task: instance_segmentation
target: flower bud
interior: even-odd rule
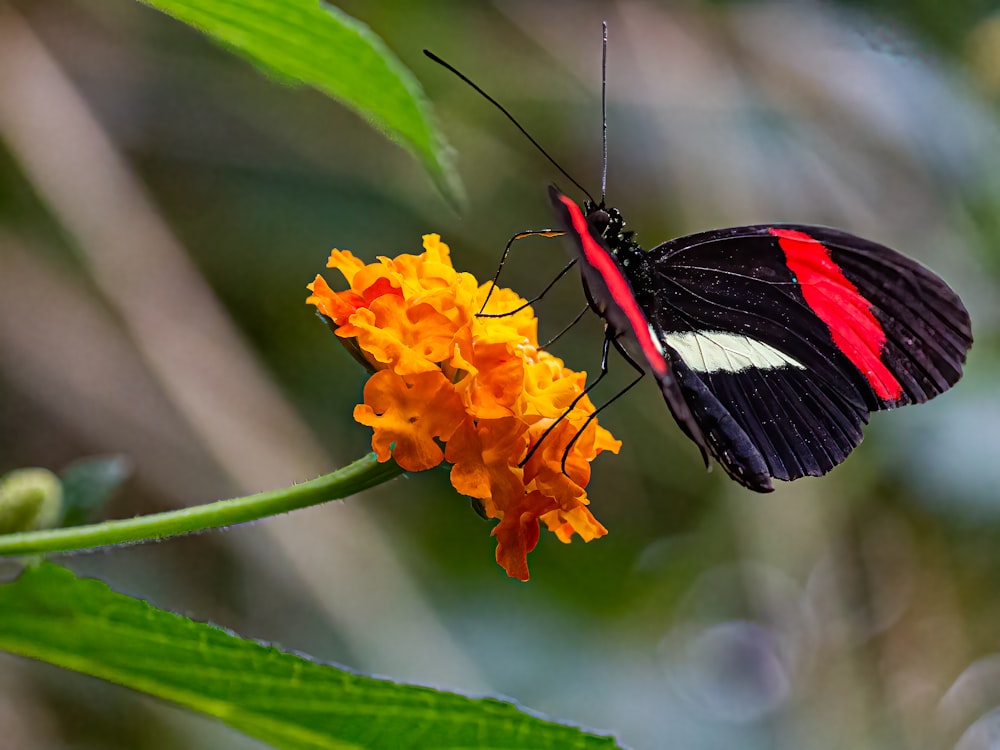
[[[56,475],[44,468],[24,468],[13,470],[0,478],[0,534],[51,528],[58,523],[62,512],[63,500],[62,484]]]

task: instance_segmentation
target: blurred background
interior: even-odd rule
[[[1000,18],[994,0],[805,2],[343,2],[343,9],[371,26],[419,77],[456,152],[470,202],[460,217],[443,201],[415,161],[344,108],[309,90],[288,88],[173,20],[136,3],[0,0],[0,471],[25,465],[60,469],[81,456],[126,454],[134,473],[107,513],[122,518],[282,486],[343,466],[368,451],[369,432],[350,419],[366,376],[304,303],[306,283],[322,269],[331,246],[365,257],[419,250],[421,233],[439,232],[451,246],[456,266],[488,279],[510,234],[552,224],[543,187],[563,180],[502,117],[463,84],[420,54],[430,47],[500,99],[578,180],[597,193],[600,179],[600,21],[610,23],[608,202],[621,208],[646,245],[707,228],[778,220],[833,225],[900,249],[930,265],[960,293],[971,312],[976,343],[959,387],[930,404],[873,417],[864,445],[826,479],[805,479],[760,497],[703,468],[694,446],[680,435],[651,382],[635,390],[601,419],[625,443],[621,456],[598,458],[589,492],[594,512],[611,534],[588,545],[542,536],[527,585],[508,579],[495,563],[490,528],[451,490],[445,470],[400,479],[360,497],[229,531],[61,559],[73,569],[178,612],[355,669],[468,692],[502,694],[549,715],[613,733],[634,748],[1000,748],[1000,295]],[[0,654],[0,732],[9,748],[259,748],[225,727],[95,680]],[[537,239],[516,245],[502,281],[529,297],[564,265],[560,241]],[[587,318],[554,347],[571,367],[595,372],[600,358],[600,320]],[[564,327],[584,303],[578,282],[567,280],[538,306],[543,339]],[[613,360],[609,396],[631,375]]]

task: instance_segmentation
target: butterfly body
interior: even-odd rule
[[[633,361],[654,376],[676,421],[705,457],[714,457],[732,478],[752,490],[770,492],[773,480],[825,475],[859,444],[870,412],[928,400],[956,383],[972,340],[968,314],[956,294],[936,275],[892,249],[838,230],[802,225],[758,225],[709,231],[679,238],[643,251],[616,210],[588,203],[582,208],[553,186],[549,198],[578,256],[588,302],[606,320],[607,337],[621,343]]]

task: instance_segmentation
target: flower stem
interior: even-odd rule
[[[0,556],[28,555],[53,552],[63,552],[154,540],[247,522],[345,497],[382,483],[404,472],[394,461],[379,464],[372,453],[338,470],[309,481],[286,488],[155,514],[68,528],[16,533],[0,536]]]

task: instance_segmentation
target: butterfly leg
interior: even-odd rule
[[[608,373],[607,362],[611,339],[605,338],[602,353],[600,373],[593,382],[586,386],[582,392],[578,394],[564,411],[544,432],[528,452],[524,459],[519,463],[519,467],[525,466],[551,432],[571,413],[576,406]]]
[[[524,309],[542,299],[555,285],[560,279],[574,267],[578,259],[573,258],[556,276],[539,294],[512,310],[502,313],[487,314],[480,312],[476,317],[497,318],[507,317]],[[494,290],[491,286],[490,294]]]
[[[566,470],[565,465],[570,451],[572,447],[592,421],[596,418],[599,413],[623,396],[642,380],[646,373],[644,369],[631,357],[619,340],[619,335],[608,335],[610,330],[606,328],[606,335],[601,366],[603,374],[595,381],[594,386],[607,372],[607,357],[609,344],[613,344],[616,349],[626,361],[638,372],[638,376],[624,388],[590,414],[584,423],[569,442],[564,450],[561,467],[564,474]]]
[[[529,230],[517,233],[509,239],[502,254],[501,259],[496,272],[491,281],[490,289],[478,314],[485,317],[504,317],[518,311],[517,310],[501,315],[483,315],[483,311],[491,296],[496,287],[501,271],[505,264],[513,243],[519,240],[534,236],[549,237],[556,237],[564,234],[562,230],[548,229],[542,229],[540,230]],[[543,292],[536,300],[546,293],[548,289],[547,287]],[[558,280],[562,274],[555,280]]]
[[[564,327],[561,331],[546,342],[538,347],[539,350],[546,350],[554,343],[577,324],[591,308],[588,302],[588,304],[584,306],[571,323]]]

